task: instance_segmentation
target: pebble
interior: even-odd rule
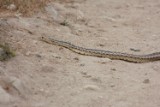
[[[79,61],[79,59],[80,58],[76,57],[73,59]]]
[[[85,66],[85,64],[80,64],[80,66]]]
[[[111,59],[107,58],[100,58],[98,62],[102,64],[105,64],[112,61]]]
[[[59,59],[61,59],[61,58],[58,54],[54,53],[53,52],[52,57]]]
[[[146,84],[150,83],[150,80],[149,79],[146,79],[142,82]]]
[[[82,71],[81,74],[86,75],[87,75],[87,72],[86,71]]]
[[[31,54],[31,52],[29,51],[25,53],[26,56],[30,56]]]
[[[36,57],[41,58],[42,56],[40,54],[36,54]]]
[[[98,86],[94,85],[88,85],[84,86],[85,91],[86,90],[90,90],[95,91],[100,90],[100,88]]]
[[[13,77],[9,78],[11,79],[13,87],[15,87],[19,92],[24,91],[24,88],[22,83],[20,79]]]
[[[115,68],[111,68],[112,71],[116,71],[116,69]]]
[[[9,4],[11,5],[7,6],[7,9],[10,10],[16,10],[17,7],[13,4]]]
[[[77,20],[83,20],[84,18],[84,13],[82,11],[78,10],[77,11]]]
[[[136,52],[140,52],[140,49],[129,48],[131,49],[129,50]]]

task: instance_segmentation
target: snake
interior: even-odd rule
[[[67,48],[72,51],[82,55],[91,56],[106,58],[108,58],[112,60],[121,60],[129,62],[138,63],[140,63],[151,62],[160,60],[160,52],[157,52],[149,54],[138,55],[136,54],[132,54],[117,52],[105,50],[93,49],[86,48],[78,46],[75,45],[69,42],[58,40],[52,37],[49,37],[44,36],[40,37],[40,40],[49,44],[55,45]]]

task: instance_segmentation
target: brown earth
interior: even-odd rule
[[[39,37],[44,36],[52,36],[60,40],[69,41],[79,46],[97,49],[102,49],[106,50],[124,52],[136,54],[143,54],[157,52],[160,50],[159,44],[160,42],[160,20],[160,0],[115,0],[77,0],[70,3],[61,3],[55,2],[47,5],[44,13],[38,13],[31,17],[21,17],[21,14],[17,13],[1,13],[0,25],[0,38],[1,42],[5,41],[9,43],[11,47],[16,53],[17,56],[5,62],[0,62],[0,107],[159,107],[160,105],[160,77],[160,61],[140,64],[133,63],[117,60],[112,60],[105,58],[100,58],[80,55],[64,48],[45,43],[39,40]]]

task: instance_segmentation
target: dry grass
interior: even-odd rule
[[[18,11],[24,15],[29,15],[33,14],[33,13],[38,11],[42,9],[43,9],[43,8],[48,2],[52,1],[64,3],[64,2],[67,3],[75,1],[73,0],[0,0],[0,11],[8,10],[11,11]],[[16,9],[12,10],[6,9],[12,4],[14,4],[16,7]]]
[[[0,55],[0,61],[4,61],[9,59],[15,56],[15,54],[10,48],[8,44],[3,44],[5,45],[0,44],[0,50],[1,48]]]
[[[28,15],[33,13],[41,9],[43,9],[43,7],[47,4],[45,3],[49,2],[49,0],[0,0],[0,8],[3,9],[8,9],[6,8],[12,4],[13,4],[17,7],[16,8],[15,10],[20,11],[18,12],[25,14],[23,15]]]

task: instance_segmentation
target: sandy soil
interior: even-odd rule
[[[60,40],[69,41],[77,45],[90,48],[100,49],[138,54],[142,54],[156,52],[160,50],[159,44],[160,42],[160,20],[160,0],[114,0],[78,0],[70,3],[50,3],[45,9],[45,13],[38,13],[31,17],[26,18],[22,17],[15,13],[14,17],[8,17],[8,14],[0,14],[3,16],[0,21],[0,37],[1,41],[7,41],[16,52],[16,56],[10,60],[5,62],[0,62],[0,107],[160,107],[160,77],[160,61],[140,64],[133,63],[117,60],[112,60],[105,58],[99,58],[80,55],[64,48],[45,43],[39,40],[39,37],[44,36],[52,36]]]

